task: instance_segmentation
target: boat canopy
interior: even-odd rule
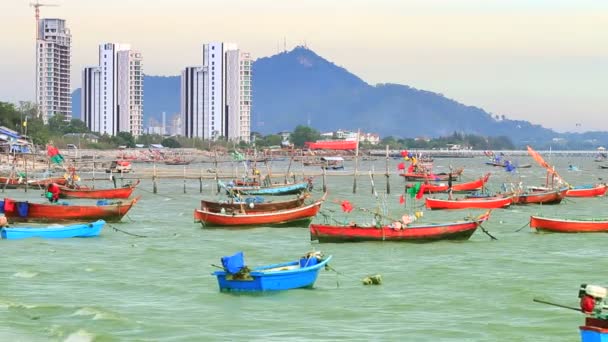
[[[321,157],[320,159],[323,161],[333,161],[340,162],[344,161],[343,157]]]
[[[226,271],[227,272],[231,274],[235,274],[237,273],[245,266],[244,261],[244,256],[242,251],[241,251],[229,256],[225,256],[221,258],[222,265]]]

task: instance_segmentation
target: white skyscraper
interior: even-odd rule
[[[143,84],[142,57],[140,53],[132,50],[128,44],[121,44],[107,43],[99,46],[99,66],[85,68],[83,74],[82,99],[82,119],[92,131],[104,134],[115,135],[119,132],[130,132],[134,137],[143,134]]]
[[[50,117],[56,114],[63,114],[68,121],[72,117],[71,102],[70,71],[71,67],[71,35],[69,30],[65,25],[65,20],[61,19],[42,19],[38,21],[38,27],[36,43],[37,54],[36,73],[36,100],[40,114],[45,123],[47,122]]]
[[[181,100],[181,110],[185,136],[207,139],[215,139],[219,137],[226,137],[231,140],[237,140],[249,141],[250,125],[251,85],[250,83],[251,65],[250,54],[239,51],[235,44],[215,43],[203,45],[203,67],[188,67],[182,73]]]

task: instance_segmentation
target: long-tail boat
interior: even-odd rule
[[[236,227],[243,226],[268,226],[289,224],[291,227],[300,224],[307,226],[319,211],[324,198],[311,204],[290,209],[281,210],[266,212],[244,213],[216,213],[199,209],[194,210],[194,216],[195,222],[201,222],[204,227],[213,226],[232,226]]]
[[[406,181],[448,181],[450,173],[441,173],[419,172],[406,172],[404,173],[400,173],[400,176],[404,177]],[[462,174],[465,168],[460,168],[453,171],[451,175],[452,180],[458,180]]]
[[[132,207],[140,198],[141,195],[129,201],[121,201],[100,205],[72,205],[32,203],[24,201],[16,201],[9,199],[5,199],[4,208],[5,216],[11,220],[23,222],[49,222],[72,221],[90,221],[102,219],[108,222],[118,222]],[[11,202],[7,205],[7,200]]]
[[[566,197],[589,197],[604,196],[608,189],[608,185],[604,184],[597,184],[595,185],[591,185],[575,186],[568,189],[566,193]]]
[[[80,187],[72,188],[65,186],[60,186],[60,198],[78,198],[101,199],[125,199],[129,198],[137,186],[141,182],[138,179],[137,182],[126,186],[121,188],[99,189],[93,189],[86,187]]]
[[[487,173],[487,174],[480,178],[476,180],[469,182],[453,184],[451,188],[453,192],[470,191],[478,190],[483,188],[484,184],[487,183],[491,173]],[[449,184],[436,184],[438,185],[431,184],[427,184],[424,189],[426,194],[427,193],[445,192],[449,190]],[[412,184],[408,184],[407,187],[413,186]]]
[[[249,213],[254,212],[268,212],[289,209],[296,208],[302,206],[304,202],[310,195],[309,193],[305,193],[293,199],[282,201],[273,201],[257,203],[253,197],[254,201],[250,201],[246,198],[242,199],[238,202],[231,200],[227,202],[221,202],[206,200],[201,200],[201,207],[202,211],[219,212],[223,210],[228,213],[237,212],[245,212]]]
[[[428,242],[442,240],[468,240],[481,223],[489,218],[490,212],[487,212],[477,217],[467,220],[448,223],[404,226],[398,225],[384,225],[380,227],[351,225],[338,226],[319,224],[311,224],[309,228],[310,232],[311,240],[317,240],[320,242],[349,242],[372,241],[424,242]]]
[[[469,209],[473,208],[488,209],[505,208],[512,204],[512,196],[495,196],[493,197],[480,197],[464,198],[449,200],[450,199],[425,198],[425,206],[429,209],[433,210],[442,209]]]
[[[530,192],[518,193],[517,192],[512,194],[513,204],[523,205],[526,204],[559,204],[566,195],[568,188],[564,188],[562,189],[558,189],[546,191],[534,191]]]
[[[539,231],[557,232],[566,233],[600,232],[608,232],[608,218],[596,219],[567,219],[551,218],[536,216],[530,216],[530,227]]]
[[[61,238],[84,237],[94,237],[99,235],[102,229],[105,224],[105,220],[100,220],[90,223],[77,224],[64,226],[32,227],[12,227],[0,228],[0,238],[5,239],[19,239],[32,237],[49,238]]]
[[[295,194],[300,193],[310,188],[311,183],[307,182],[298,183],[292,184],[278,184],[267,186],[232,186],[224,183],[218,180],[218,184],[222,187],[225,188],[227,193],[232,194],[236,193],[240,194],[249,195],[282,195]]]
[[[61,177],[51,177],[53,178],[35,179],[28,179],[27,184],[28,187],[47,187],[48,185],[53,183],[61,185],[65,185],[67,182],[65,178]],[[24,179],[20,178],[8,177],[0,177],[0,188],[4,188],[4,186],[9,189],[13,189],[18,188],[25,187],[26,183]]]

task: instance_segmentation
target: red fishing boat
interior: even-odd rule
[[[35,179],[29,179],[27,182],[28,187],[45,187],[50,184],[55,183],[61,185],[65,185],[67,182],[65,178],[61,177],[54,177],[52,178],[46,178],[37,180]],[[0,177],[0,188],[2,188],[6,185],[7,188],[12,189],[19,187],[25,187],[25,179],[21,178]]]
[[[5,199],[4,209],[6,217],[14,221],[29,222],[48,222],[71,221],[92,221],[102,219],[108,222],[118,222],[124,216],[139,199],[140,197],[124,202],[120,201],[106,204],[107,205],[71,205],[31,203],[23,201],[16,201],[9,199]]]
[[[568,219],[548,218],[536,216],[530,216],[530,227],[539,231],[557,232],[566,233],[600,232],[608,232],[608,218],[600,219]]]
[[[480,224],[489,218],[490,212],[487,212],[473,219],[449,223],[405,226],[398,224],[393,224],[381,227],[349,225],[347,226],[337,226],[318,224],[311,224],[309,228],[310,230],[311,240],[317,240],[320,242],[347,242],[370,241],[425,242],[444,240],[468,240]]]
[[[496,196],[494,197],[483,197],[465,198],[450,200],[431,198],[425,198],[425,204],[428,209],[436,210],[437,209],[466,209],[477,208],[486,209],[505,208],[512,204],[512,198],[509,196],[506,197],[502,196]]]
[[[194,213],[194,218],[196,222],[201,222],[204,227],[211,226],[265,226],[289,224],[291,227],[298,223],[308,225],[312,219],[319,211],[324,198],[315,203],[295,208],[268,212],[246,213],[216,213],[200,209],[196,209]]]
[[[417,172],[407,172],[399,174],[403,177],[408,181],[447,181],[449,178],[449,173],[445,173]],[[455,170],[451,173],[452,175],[452,180],[458,180],[462,174],[464,170],[463,168],[458,168],[460,169]]]
[[[519,205],[528,204],[559,204],[566,195],[568,188],[559,189],[546,191],[535,191],[523,193],[516,193],[518,192],[512,194],[513,204],[521,204]]]
[[[604,184],[595,184],[597,185],[581,186],[576,186],[568,189],[566,193],[566,197],[589,197],[604,196],[608,188],[608,185]]]
[[[92,189],[85,186],[80,186],[73,188],[65,186],[60,186],[60,192],[59,194],[60,198],[78,198],[101,199],[125,199],[129,198],[136,187],[140,182],[138,179],[137,182],[126,186],[121,188],[99,189]]]
[[[244,213],[265,212],[269,212],[288,209],[291,209],[303,206],[305,201],[310,195],[306,193],[290,200],[262,202],[260,203],[256,202],[256,198],[252,197],[243,199],[239,202],[233,201],[221,202],[205,200],[201,200],[201,208],[203,211],[216,212],[221,212],[223,209],[225,213],[239,212]]]
[[[466,191],[470,191],[482,189],[485,183],[487,183],[491,173],[487,173],[486,175],[476,180],[469,182],[454,184],[452,186],[452,192]],[[441,184],[435,185],[431,184],[427,184],[424,189],[426,193],[447,192],[449,188],[448,184]],[[408,184],[407,187],[413,186],[413,184]]]

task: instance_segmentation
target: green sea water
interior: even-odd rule
[[[111,224],[124,231],[147,236],[141,239],[106,227],[99,238],[50,240],[36,239],[0,240],[0,341],[212,341],[235,340],[283,341],[318,340],[383,341],[577,341],[584,317],[578,312],[535,303],[531,299],[538,297],[577,307],[577,293],[580,283],[606,284],[608,234],[537,234],[524,227],[532,213],[560,217],[608,217],[606,198],[568,199],[556,206],[520,206],[494,211],[484,227],[499,239],[493,242],[479,230],[467,241],[420,244],[371,242],[365,243],[323,244],[311,242],[307,228],[204,229],[191,218],[202,197],[217,198],[209,182],[200,195],[198,182],[190,182],[184,195],[182,180],[162,181],[158,195],[151,194],[151,181],[143,181],[136,193],[143,197],[121,223]],[[211,264],[220,264],[219,257],[243,250],[249,266],[292,260],[313,249],[333,255],[331,266],[342,274],[322,270],[314,288],[256,295],[219,293]],[[386,178],[375,176],[374,183],[379,194],[378,201],[372,195],[368,169],[384,170],[384,160],[361,163],[356,195],[352,193],[353,177],[328,176],[329,199],[322,210],[339,221],[371,222],[371,217],[358,209],[345,215],[334,201],[350,200],[356,208],[374,208],[383,201],[394,216],[414,210],[424,202],[408,199],[405,206],[398,205],[405,181],[392,174],[390,195],[385,195]],[[539,185],[545,181],[545,171],[536,165],[513,174],[484,165],[485,159],[435,159],[436,172],[446,171],[448,165],[465,166],[464,181],[492,172],[488,188],[499,191],[501,183],[522,181],[524,185]],[[608,170],[602,170],[589,158],[554,157],[551,161],[566,180],[574,185],[598,182],[598,178],[608,178]],[[480,210],[426,211],[420,223],[459,220],[466,216],[480,214]],[[6,190],[5,197],[43,201],[39,191]],[[381,274],[384,283],[379,286],[363,286],[360,279],[371,274]],[[315,196],[320,196],[321,177],[315,177]],[[566,171],[569,163],[577,165],[582,171]],[[398,160],[390,160],[390,169],[395,171]],[[276,162],[273,168],[279,171],[287,166]],[[530,158],[521,158],[521,163],[534,163]],[[347,161],[346,168],[352,170],[353,164]]]

